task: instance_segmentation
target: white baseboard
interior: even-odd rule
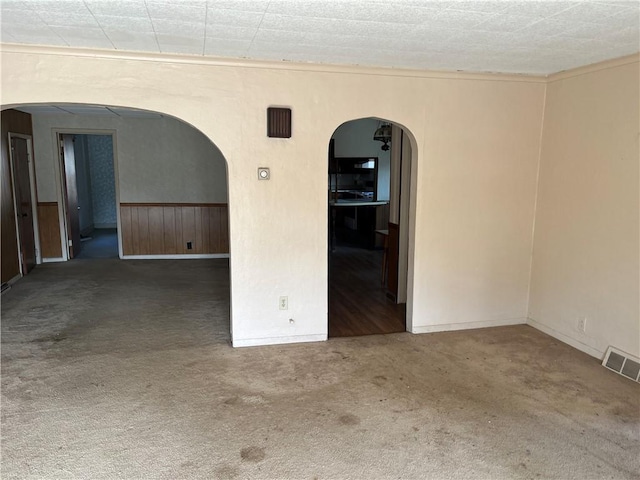
[[[605,352],[599,350],[578,340],[558,331],[535,320],[528,318],[527,320],[527,324],[534,328],[543,332],[585,353],[601,360],[604,358]]]
[[[296,343],[317,342],[322,342],[327,340],[327,334],[316,334],[314,335],[305,335],[291,336],[275,337],[263,338],[241,339],[232,339],[232,343],[233,347],[244,347],[257,346],[272,345]]]
[[[124,260],[131,260],[140,259],[144,260],[169,259],[204,259],[227,258],[231,257],[228,253],[224,253],[220,254],[181,254],[159,255],[128,255],[121,257]],[[43,258],[42,263],[62,262],[67,261],[62,257],[55,258]]]
[[[429,333],[463,330],[483,328],[491,327],[506,326],[526,324],[528,320],[524,317],[518,317],[518,318],[495,320],[471,322],[453,323],[419,326],[414,326],[410,332],[416,334]]]
[[[44,258],[42,259],[42,263],[47,263],[62,262],[67,261],[62,257],[55,257],[51,258]]]
[[[121,257],[124,260],[152,260],[175,259],[207,259],[224,258],[228,258],[231,256],[227,253],[223,253],[221,254],[178,254],[156,255],[125,255]]]

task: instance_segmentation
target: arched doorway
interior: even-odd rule
[[[82,249],[94,241],[105,225],[95,217],[87,216],[77,238],[72,231],[72,223],[79,224],[79,213],[93,208],[94,213],[104,205],[92,203],[96,198],[86,197],[77,204],[69,202],[69,184],[72,180],[78,191],[82,182],[86,190],[103,191],[103,183],[111,181],[113,210],[107,226],[117,233],[115,262],[122,260],[149,261],[162,266],[159,274],[169,276],[160,281],[143,264],[123,262],[124,268],[151,276],[146,283],[162,285],[169,291],[189,287],[189,276],[183,271],[187,264],[182,260],[194,260],[189,264],[202,279],[204,287],[213,280],[206,270],[208,265],[216,269],[217,305],[222,309],[215,312],[219,337],[228,339],[230,333],[229,244],[227,176],[226,159],[220,151],[203,133],[177,118],[158,112],[113,106],[53,103],[16,106],[2,113],[15,112],[18,123],[7,126],[8,131],[27,126],[33,142],[36,209],[34,220],[39,249],[37,263],[59,263],[74,258],[83,260]],[[103,166],[93,162],[97,157],[72,155],[62,149],[66,140],[74,150],[91,150],[91,144],[80,146],[82,136],[109,137],[111,144],[110,158],[113,178],[105,178]],[[3,262],[14,254],[3,236]],[[95,268],[113,269],[113,275],[119,275],[119,268],[103,262]],[[124,290],[122,299],[113,301],[126,307],[128,299]],[[105,151],[103,142],[95,142],[94,149]],[[3,195],[3,226],[5,222],[5,200]],[[9,149],[3,134],[3,150]],[[90,282],[100,285],[100,276]],[[85,170],[85,178],[79,178],[80,170]],[[198,329],[207,323],[203,316]],[[85,267],[84,274],[94,267]],[[5,174],[3,153],[3,183]]]
[[[401,332],[407,330],[407,303],[410,298],[408,289],[411,223],[413,217],[411,179],[414,166],[411,137],[404,128],[387,120],[376,118],[361,118],[344,123],[338,127],[332,136],[329,148],[328,191],[329,227],[329,337],[350,336]]]

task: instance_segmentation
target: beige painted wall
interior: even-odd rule
[[[182,119],[204,132],[219,148],[228,162],[229,182],[233,344],[238,345],[320,340],[327,335],[327,147],[330,136],[344,121],[371,116],[395,121],[411,133],[414,156],[414,224],[411,229],[409,298],[408,305],[412,331],[421,332],[525,322],[526,317],[535,189],[545,85],[541,78],[408,72],[393,70],[249,62],[220,62],[178,57],[119,55],[102,58],[105,53],[12,46],[2,52],[2,102],[4,106],[43,102],[71,102],[126,106],[159,111]],[[266,138],[266,108],[272,104],[293,108],[293,137],[287,140]],[[257,181],[256,168],[264,165],[271,168],[271,181]],[[278,310],[278,296],[289,296],[289,311]],[[378,92],[389,92],[382,99]]]
[[[121,203],[227,203],[226,167],[224,157],[205,135],[189,125],[170,117],[156,118],[122,118],[94,115],[61,115],[35,114],[33,118],[37,184],[39,200],[46,202],[57,201],[56,141],[53,133],[54,129],[101,130],[116,130],[115,146],[117,157],[117,169]]]
[[[528,90],[516,83],[472,82],[441,82],[431,86],[424,104],[426,121],[424,126],[425,138],[422,156],[425,160],[420,176],[417,228],[421,238],[421,248],[428,254],[416,256],[416,272],[420,272],[421,285],[416,284],[416,305],[427,314],[426,325],[465,322],[519,320],[527,305],[532,226],[544,89],[542,85],[528,85]]]
[[[633,62],[592,71],[578,71],[552,78],[548,86],[542,143],[539,188],[536,218],[529,315],[534,325],[600,358],[609,344],[640,357],[639,210],[639,92],[640,86],[639,65],[637,56]],[[587,317],[585,333],[578,330],[577,320]]]

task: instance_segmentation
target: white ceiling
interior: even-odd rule
[[[0,0],[2,42],[225,57],[410,68],[418,69],[535,74],[548,74],[640,51],[640,0],[463,0],[457,1],[417,0],[53,0]]]

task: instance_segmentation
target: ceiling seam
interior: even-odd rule
[[[144,2],[146,12],[150,22],[156,44],[158,48],[158,52],[162,52],[159,41],[157,35],[156,29],[150,14],[147,2],[147,0],[143,0]]]
[[[206,2],[205,5],[205,9],[204,30],[204,34],[202,51],[202,55],[204,56],[206,52],[207,34],[208,14],[208,2]]]
[[[86,9],[88,10],[92,17],[96,22],[102,32],[112,46],[115,50],[119,50],[118,49],[115,45],[111,39],[106,33],[102,25],[95,16],[89,6],[86,2],[86,0],[83,0],[83,4],[84,4]]]
[[[259,23],[253,36],[250,43],[245,52],[245,55],[248,55],[252,48],[256,37],[260,30],[262,24],[271,4],[271,0],[269,0],[269,1],[263,13]]]
[[[52,32],[64,42],[66,46],[71,47],[71,46],[62,35],[61,35],[47,23],[37,11],[31,10],[42,22],[42,23],[46,25],[48,29]]]

